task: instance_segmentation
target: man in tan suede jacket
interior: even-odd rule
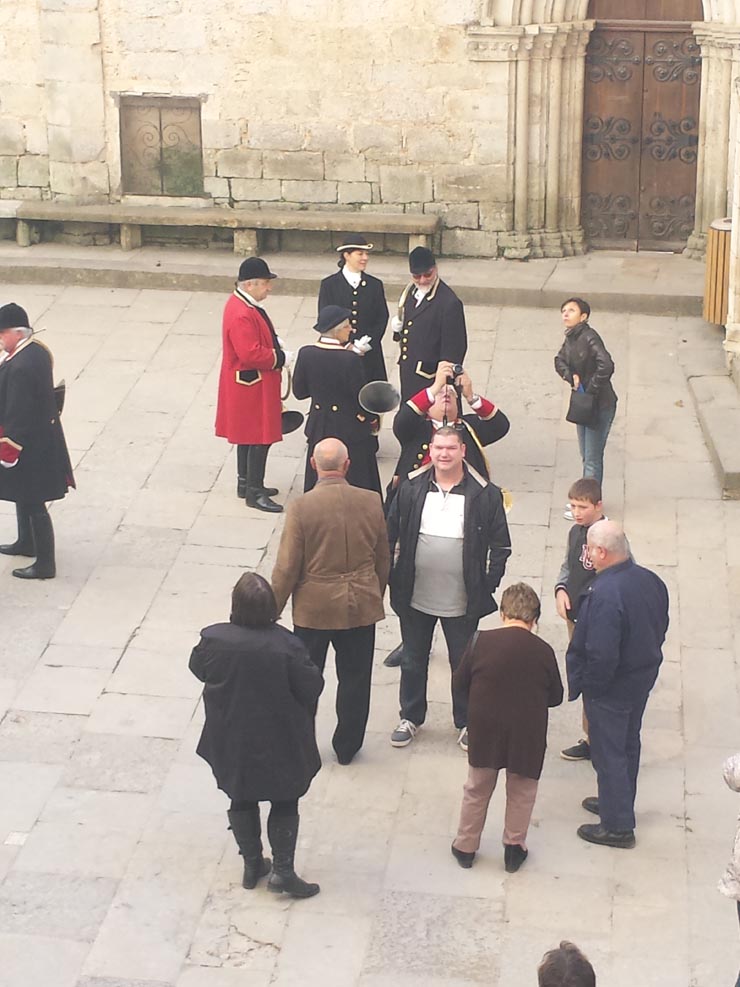
[[[345,445],[337,439],[327,438],[315,446],[312,462],[319,478],[315,488],[289,504],[272,579],[279,613],[292,594],[294,632],[304,641],[312,660],[323,673],[329,643],[334,647],[338,683],[336,706],[338,720],[332,743],[340,764],[349,764],[363,743],[368,716],[376,623],[384,618],[383,600],[390,564],[387,530],[379,494],[349,485],[345,478],[350,463]]]

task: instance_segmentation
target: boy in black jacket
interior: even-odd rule
[[[575,481],[569,489],[568,497],[575,522],[569,532],[565,557],[559,573],[555,588],[555,594],[557,613],[567,622],[569,642],[572,638],[578,611],[579,597],[593,580],[596,574],[587,552],[587,533],[590,526],[603,518],[601,486],[595,478],[587,477]],[[585,737],[576,744],[561,751],[561,756],[567,760],[590,760],[590,750],[588,735],[588,723],[584,711],[582,720]]]

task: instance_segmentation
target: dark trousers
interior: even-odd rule
[[[297,815],[298,811],[298,799],[287,801],[275,801],[271,802],[270,818],[291,817]],[[255,801],[232,801],[229,810],[233,812],[259,812],[259,803]]]
[[[401,631],[404,653],[401,664],[400,695],[400,716],[418,726],[424,723],[427,710],[427,690],[428,670],[435,623],[440,620],[447,645],[450,665],[452,674],[458,666],[464,652],[478,625],[478,618],[466,616],[454,617],[439,617],[421,612],[409,607],[400,617]],[[467,725],[467,695],[451,686],[454,724],[460,730]]]
[[[264,477],[268,453],[270,448],[270,444],[262,445],[247,445],[239,444],[237,448],[237,471],[239,479],[246,479],[248,487],[255,490],[264,488]]]
[[[294,632],[305,644],[312,661],[323,674],[329,643],[334,647],[337,678],[336,706],[337,724],[332,740],[332,745],[340,762],[348,763],[360,749],[363,744],[369,712],[371,680],[375,638],[375,624],[342,630],[323,630],[294,626]]]
[[[600,817],[604,827],[613,832],[627,831],[635,828],[634,804],[636,796],[641,747],[640,733],[642,720],[648,697],[646,693],[632,701],[611,699],[604,697],[597,699],[584,698],[584,708],[589,724],[589,738],[592,762],[597,774]]]

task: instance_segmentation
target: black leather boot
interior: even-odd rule
[[[260,814],[258,809],[246,811],[229,810],[227,814],[231,829],[243,860],[243,872],[242,887],[250,890],[255,888],[260,878],[269,873],[271,864],[270,859],[264,857],[262,851]]]
[[[306,898],[316,895],[321,890],[317,883],[308,883],[295,874],[294,865],[294,857],[299,825],[299,815],[273,818],[272,813],[268,819],[268,835],[273,853],[273,868],[268,881],[268,890],[277,893],[285,893],[297,898]]]
[[[237,497],[243,500],[246,496],[247,488],[247,468],[248,454],[250,446],[239,444],[236,449],[237,461]]]
[[[23,556],[35,558],[36,554],[33,533],[29,514],[24,508],[16,503],[16,511],[18,532],[18,536],[15,543],[4,545],[0,545],[0,554],[15,556]]]
[[[44,512],[31,515],[30,519],[36,547],[36,560],[31,566],[13,570],[11,575],[23,579],[50,579],[56,576],[55,559],[55,545],[53,528],[51,518],[45,509]]]
[[[254,445],[249,447],[249,451],[247,463],[247,477],[246,502],[247,506],[269,513],[279,513],[283,511],[283,506],[271,500],[271,495],[277,492],[276,488],[264,488],[264,474],[270,445]]]

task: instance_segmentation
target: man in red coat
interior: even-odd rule
[[[271,281],[276,277],[262,258],[250,257],[240,265],[236,287],[224,308],[222,340],[223,350],[215,428],[216,434],[237,445],[238,496],[245,497],[247,506],[271,513],[282,512],[283,507],[270,498],[279,491],[264,486],[265,467],[270,445],[282,439],[281,416],[281,368],[292,361],[293,354],[286,351],[261,303],[266,299],[272,289]]]

